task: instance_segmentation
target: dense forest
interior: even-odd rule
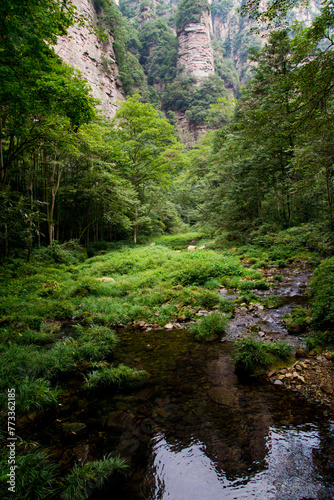
[[[239,313],[278,307],[278,296],[260,294],[285,279],[283,269],[299,264],[314,274],[309,288],[310,304],[289,311],[282,321],[289,331],[304,335],[302,353],[326,354],[328,362],[333,359],[334,295],[334,8],[330,0],[307,7],[295,0],[270,1],[264,10],[257,0],[247,0],[238,12],[232,0],[121,1],[93,0],[97,24],[82,16],[69,0],[2,0],[0,6],[0,310],[1,402],[0,421],[7,425],[7,390],[15,386],[17,418],[21,434],[16,456],[19,470],[13,496],[8,489],[6,471],[0,478],[2,499],[83,499],[108,481],[112,472],[127,473],[130,464],[107,448],[104,426],[116,428],[116,424],[104,424],[94,435],[94,444],[81,464],[73,440],[87,431],[70,421],[74,388],[80,392],[80,401],[113,395],[143,386],[151,375],[137,357],[130,366],[116,362],[119,342],[116,332],[131,331],[136,339],[142,331],[186,329],[193,340],[214,342],[227,332],[227,323]],[[57,55],[56,44],[74,26],[85,27],[104,44],[111,40],[117,66],[117,77],[124,99],[118,102],[114,118],[105,117],[84,76]],[[178,63],[179,33],[192,23],[201,23],[205,13],[222,24],[232,17],[235,31],[223,41],[212,31],[213,73],[199,80]],[[233,361],[237,375],[249,377],[282,362],[295,366],[293,345],[269,335],[261,342],[252,336],[259,328],[244,340],[235,338]],[[2,464],[8,465],[5,430],[0,432]],[[294,9],[304,12],[312,10],[311,20],[298,20]],[[102,60],[106,75],[116,71],[112,61]],[[221,297],[226,289],[233,290],[233,301]],[[146,417],[145,439],[152,434]],[[37,438],[39,425],[49,429]],[[270,265],[277,274],[265,275]],[[160,408],[156,422],[167,412]]]
[[[307,28],[301,23],[272,30],[260,50],[250,49],[250,61],[254,77],[242,89],[238,86],[239,100],[228,92],[228,83],[216,73],[198,85],[191,76],[184,76],[176,66],[177,40],[171,28],[160,18],[149,20],[136,30],[128,2],[121,2],[120,8],[128,17],[124,17],[115,5],[96,0],[95,7],[99,12],[101,26],[100,36],[112,29],[115,37],[114,48],[127,98],[111,122],[96,113],[89,89],[78,73],[64,64],[52,49],[58,35],[63,34],[73,22],[83,22],[66,3],[60,8],[57,2],[44,7],[37,2],[28,7],[11,1],[2,5],[1,100],[0,140],[1,160],[1,254],[6,255],[25,251],[29,260],[32,247],[75,239],[87,246],[101,242],[148,236],[195,225],[245,241],[253,231],[275,231],[305,224],[330,245],[333,228],[332,73],[331,6],[324,5],[320,15]],[[192,125],[204,125],[208,133],[190,151],[176,126],[175,111],[184,112]],[[176,24],[196,20],[207,4],[182,1],[177,5]],[[155,90],[154,84],[161,84],[161,91]]]

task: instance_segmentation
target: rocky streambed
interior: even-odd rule
[[[278,387],[280,385],[291,391],[298,392],[311,401],[327,405],[332,412],[334,408],[334,395],[333,391],[334,373],[334,355],[330,352],[324,352],[320,355],[312,351],[308,354],[305,350],[305,327],[298,324],[290,324],[286,318],[297,308],[306,304],[308,299],[308,284],[314,270],[304,262],[300,262],[298,265],[292,264],[281,269],[277,266],[271,266],[261,271],[269,286],[269,290],[255,290],[255,294],[261,299],[268,299],[269,306],[265,306],[253,300],[250,304],[242,304],[235,309],[234,317],[229,323],[226,339],[231,340],[241,337],[246,334],[253,333],[263,340],[272,340],[283,339],[293,346],[293,352],[298,361],[280,369],[269,371],[268,376],[269,380]],[[224,298],[237,299],[236,291],[223,289],[221,292]]]

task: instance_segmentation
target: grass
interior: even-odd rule
[[[82,467],[76,465],[73,469],[61,482],[63,490],[61,494],[61,500],[85,500],[88,498],[87,491],[88,489],[101,488],[114,472],[125,473],[128,467],[125,461],[119,458],[110,456],[100,460],[89,462]]]
[[[8,458],[8,453],[6,449],[0,454],[1,469],[5,474],[0,477],[0,495],[2,499],[9,500],[12,498],[18,498],[21,500],[30,500],[33,498],[37,500],[42,500],[46,498],[53,498],[55,494],[59,491],[59,487],[57,483],[58,466],[50,460],[50,455],[45,451],[39,447],[27,448],[22,445],[17,447],[16,462],[17,467],[15,477],[15,494],[8,491],[8,486],[7,482],[8,478],[7,473],[9,467],[7,462]]]
[[[190,329],[196,339],[209,339],[224,335],[227,316],[237,304],[222,298],[218,291],[221,286],[236,289],[242,303],[258,300],[253,290],[268,288],[258,269],[273,263],[281,267],[297,258],[317,261],[318,256],[302,249],[300,235],[296,249],[292,248],[294,234],[280,235],[278,240],[258,234],[251,236],[257,245],[248,245],[238,249],[209,244],[204,250],[186,251],[189,244],[203,245],[210,241],[196,233],[163,236],[155,240],[155,246],[112,245],[107,244],[98,255],[99,248],[91,249],[89,259],[75,242],[36,251],[29,265],[21,259],[6,262],[6,267],[0,267],[0,404],[5,409],[5,395],[8,387],[16,387],[18,420],[35,410],[39,412],[52,410],[57,403],[67,377],[83,375],[87,392],[108,388],[116,389],[135,386],[144,382],[148,376],[145,372],[123,366],[112,367],[113,352],[117,347],[116,325],[144,320],[150,323],[157,322],[161,327],[181,316],[193,321],[199,308],[217,311],[197,321]],[[32,449],[25,452],[28,459],[20,458],[26,484],[33,485],[34,489],[20,490],[21,498],[38,498],[36,491],[50,499],[61,483],[54,480],[58,474],[45,451]],[[287,355],[289,349],[282,344],[251,344],[252,340],[245,340],[236,345],[235,365],[249,373]],[[103,463],[91,462],[82,468],[75,468],[62,482],[63,498],[85,498],[86,487],[106,479],[116,464],[108,459]],[[323,273],[315,276],[314,288],[313,316],[320,328],[328,328],[332,321],[330,281],[326,282],[326,275],[333,270],[330,263],[323,266]],[[31,460],[31,478],[27,479],[28,465],[29,456]],[[326,293],[326,304],[321,297],[322,282]],[[103,277],[111,277],[115,281],[98,281]],[[327,338],[326,330],[321,335]],[[325,322],[320,325],[322,316]]]
[[[225,334],[225,329],[228,317],[226,316],[222,316],[222,313],[216,312],[204,317],[190,327],[190,331],[196,340],[210,340],[216,338]]]
[[[0,476],[0,495],[3,500],[9,500],[14,497],[23,500],[42,500],[46,498],[60,498],[64,500],[86,500],[88,496],[88,490],[102,487],[114,472],[125,473],[128,467],[125,461],[117,457],[107,456],[100,460],[91,461],[80,467],[76,465],[64,478],[59,467],[52,459],[51,455],[45,450],[33,443],[29,444],[22,442],[17,445],[15,483],[15,494],[8,491],[8,451],[4,448],[0,449],[0,461],[2,474]]]
[[[252,336],[235,340],[234,364],[237,372],[249,375],[250,374],[254,374],[268,368],[279,360],[287,360],[291,355],[292,350],[291,346],[284,341],[280,340],[276,342],[267,342],[255,340]]]
[[[85,377],[85,381],[84,388],[90,391],[104,388],[112,386],[123,387],[125,386],[130,387],[134,387],[140,385],[147,380],[148,375],[146,371],[133,369],[124,365],[120,365],[117,367],[107,367],[88,373]]]

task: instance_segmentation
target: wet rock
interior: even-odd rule
[[[305,327],[303,325],[297,324],[290,324],[287,329],[290,334],[297,335],[305,331]]]
[[[118,447],[118,451],[124,456],[130,456],[134,454],[136,452],[140,445],[140,441],[138,439],[134,438],[130,438],[130,439],[122,441],[120,443]]]
[[[205,310],[199,310],[196,314],[196,316],[205,316],[209,315],[209,311]]]
[[[142,330],[140,331],[146,330],[147,326],[148,326],[146,322],[142,321],[141,321],[137,323],[132,323],[134,324],[132,326],[134,330]]]
[[[85,443],[82,443],[75,447],[73,450],[76,456],[76,459],[79,465],[82,466],[84,465],[87,460],[89,452],[89,444]]]
[[[304,358],[304,359],[308,358],[308,355],[304,349],[300,348],[298,348],[296,352],[295,356],[297,359]]]
[[[161,407],[160,406],[157,410],[157,414],[162,417],[165,418],[167,418],[169,415],[165,409]]]
[[[143,433],[147,435],[152,435],[154,431],[155,423],[152,419],[148,418],[145,418],[140,424],[140,429],[142,432]]]
[[[184,314],[180,316],[177,318],[178,323],[179,322],[183,322],[187,320],[186,316]]]
[[[72,451],[67,449],[64,453],[59,463],[60,465],[66,468],[70,468],[74,464],[74,460],[75,456]]]
[[[65,423],[63,424],[62,425],[62,432],[64,436],[64,437],[68,438],[70,437],[74,437],[74,436],[78,438],[81,437],[85,435],[87,431],[87,427],[85,423]]]
[[[320,387],[321,391],[325,393],[326,394],[330,395],[333,394],[333,389],[331,387],[324,384],[321,384]]]
[[[282,381],[278,379],[277,378],[274,382],[274,385],[278,386],[282,386],[284,385]]]

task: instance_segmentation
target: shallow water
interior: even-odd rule
[[[69,391],[52,422],[46,422],[47,430],[39,428],[29,436],[50,447],[66,468],[81,460],[92,460],[113,453],[124,457],[131,466],[127,477],[115,479],[102,491],[93,491],[91,500],[227,500],[238,499],[275,500],[325,500],[334,498],[334,423],[324,409],[306,402],[297,394],[263,380],[239,381],[235,374],[232,359],[233,342],[195,342],[187,330],[158,331],[152,330],[145,332],[121,331],[115,362],[146,370],[150,373],[149,381],[140,388],[121,392],[107,391],[94,399],[87,399],[87,394],[80,390],[81,380],[69,381]],[[268,338],[285,338],[293,344],[300,342],[298,337],[290,337],[281,321],[283,315],[304,300],[303,296],[311,271],[307,269],[286,269],[281,272],[282,282],[273,282],[271,290],[259,294],[274,294],[282,297],[279,307],[269,310],[239,311],[230,325],[229,336],[236,337],[253,324],[260,323]],[[61,425],[73,422],[80,422],[86,425],[85,434],[64,438],[59,431]],[[267,274],[278,272],[274,269]]]
[[[132,474],[103,493],[100,492],[96,498],[112,498],[116,500],[203,500],[234,499],[281,500],[324,499],[334,498],[334,458],[332,446],[334,425],[319,408],[311,406],[298,397],[266,382],[241,383],[234,374],[230,342],[195,344],[187,331],[152,331],[145,333],[124,333],[117,360],[147,369],[152,375],[149,383],[139,390],[117,396],[111,403],[105,399],[101,414],[106,426],[105,430],[104,453],[113,447],[132,464]]]

